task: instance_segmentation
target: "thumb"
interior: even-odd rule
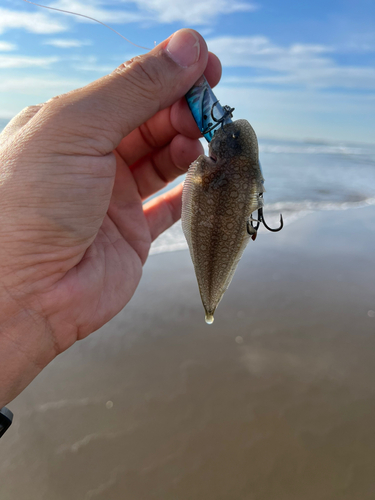
[[[90,145],[98,152],[105,154],[113,150],[126,135],[153,116],[158,111],[171,105],[184,95],[203,73],[207,65],[208,51],[204,39],[194,30],[182,29],[144,55],[138,56],[123,64],[110,74],[82,88],[52,100],[44,107],[40,116],[41,124],[48,124],[53,117],[53,128],[46,126],[47,130],[58,130],[69,131],[70,136],[79,135],[80,139],[84,137],[90,138]]]

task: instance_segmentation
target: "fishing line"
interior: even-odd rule
[[[29,0],[23,0],[24,2],[43,8],[64,13],[73,15],[85,18],[91,20],[100,24],[109,29],[115,33],[126,41],[134,46],[146,50],[150,50],[152,49],[142,46],[141,46],[133,42],[114,29],[110,26],[96,19],[89,16],[74,12],[57,8],[47,6],[36,3]]]

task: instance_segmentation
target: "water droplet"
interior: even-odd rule
[[[107,409],[112,409],[113,407],[113,402],[111,401],[107,401],[106,406]]]
[[[238,344],[243,344],[243,342],[244,342],[242,337],[241,336],[237,336],[235,339],[235,342]]]
[[[214,316],[210,314],[206,314],[205,317],[205,322],[208,324],[212,324],[214,321]]]
[[[367,314],[368,314],[368,316],[372,318],[375,317],[375,311],[371,310],[369,310]]]

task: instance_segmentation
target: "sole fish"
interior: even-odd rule
[[[202,155],[190,166],[184,184],[182,202],[182,225],[194,266],[205,314],[206,323],[213,323],[215,311],[231,281],[242,254],[251,236],[248,229],[253,232],[252,236],[255,240],[256,230],[249,225],[251,214],[263,206],[263,200],[261,195],[264,191],[263,178],[259,162],[257,136],[247,120],[237,120],[218,129],[209,145],[209,157]]]

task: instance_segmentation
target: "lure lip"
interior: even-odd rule
[[[185,97],[191,112],[198,126],[200,131],[207,141],[211,141],[218,126],[227,124],[232,122],[232,112],[234,109],[227,106],[222,107],[203,74],[194,85],[187,93]]]

